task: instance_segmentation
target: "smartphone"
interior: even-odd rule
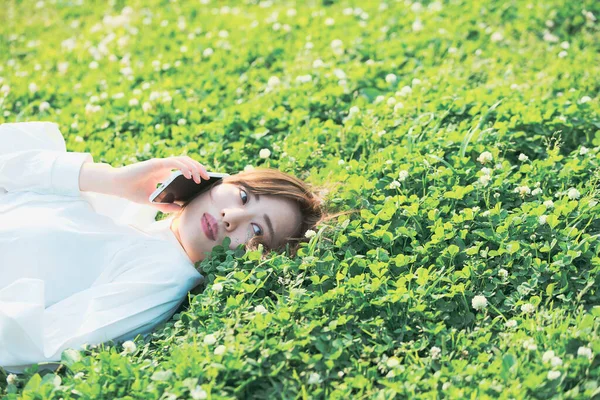
[[[198,185],[192,178],[188,179],[181,171],[174,171],[169,178],[158,187],[149,197],[149,202],[163,204],[177,202],[183,203],[197,195],[211,188],[217,182],[230,174],[222,173],[208,172],[210,179],[206,181],[203,177]]]

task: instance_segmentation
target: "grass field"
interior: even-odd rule
[[[120,166],[155,157],[188,154],[211,170],[234,173],[250,166],[272,166],[321,186],[330,211],[361,210],[322,225],[295,258],[274,254],[263,263],[258,252],[236,252],[219,245],[199,267],[208,285],[159,330],[130,346],[112,343],[63,353],[63,366],[54,374],[32,367],[23,375],[8,377],[0,370],[0,394],[8,399],[219,399],[223,398],[432,399],[581,399],[600,398],[600,214],[598,182],[600,178],[600,3],[596,1],[342,1],[281,2],[277,1],[28,1],[4,0],[0,15],[0,122],[43,120],[58,122],[70,151],[91,152],[96,161]]]

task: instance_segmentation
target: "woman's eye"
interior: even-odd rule
[[[262,230],[259,226],[255,225],[253,225],[254,228],[258,228],[254,230],[254,233],[258,236],[262,236],[263,234]]]
[[[240,194],[244,193],[243,194],[242,199],[242,203],[245,204],[246,204],[248,198],[247,193],[243,190],[240,189]]]

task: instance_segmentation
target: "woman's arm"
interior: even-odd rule
[[[116,179],[117,169],[109,164],[105,163],[96,163],[92,161],[88,161],[82,165],[79,176],[79,187],[81,191],[86,191],[95,192],[119,196],[119,186]]]

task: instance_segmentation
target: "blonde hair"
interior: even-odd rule
[[[337,216],[346,213],[330,214],[326,211],[323,199],[316,191],[322,192],[324,188],[318,188],[303,181],[291,175],[275,169],[267,168],[254,168],[254,169],[240,172],[234,175],[228,176],[219,181],[215,185],[223,183],[241,185],[250,192],[256,194],[277,196],[293,200],[298,205],[301,216],[301,223],[293,236],[285,238],[283,244],[276,248],[269,248],[262,236],[253,236],[245,245],[246,251],[258,249],[260,243],[263,247],[263,257],[268,250],[281,253],[287,249],[290,256],[294,257],[301,243],[310,241],[304,234],[309,230],[315,230],[318,225]],[[183,204],[180,213],[194,200],[195,196]]]

